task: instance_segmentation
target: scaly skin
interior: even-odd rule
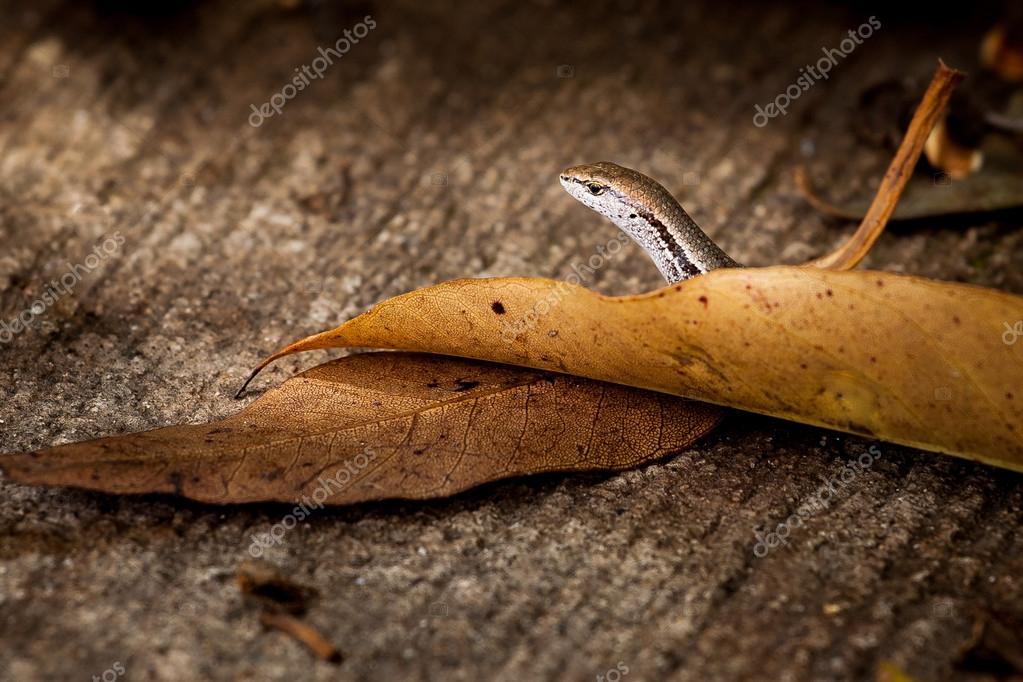
[[[567,168],[560,176],[561,185],[577,200],[611,220],[645,250],[668,282],[673,283],[722,267],[741,267],[709,238],[662,185],[637,171],[609,162],[600,162]]]

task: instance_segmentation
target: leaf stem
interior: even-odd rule
[[[906,185],[912,174],[930,132],[943,114],[953,90],[966,75],[962,72],[949,67],[941,59],[929,86],[916,110],[905,135],[883,178],[875,197],[856,232],[834,251],[809,263],[814,266],[834,270],[849,270],[856,266],[866,255],[885,228]]]

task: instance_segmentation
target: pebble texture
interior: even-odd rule
[[[227,416],[239,408],[231,396],[255,361],[287,342],[333,326],[388,296],[458,276],[566,276],[618,233],[563,192],[557,174],[565,166],[606,159],[643,171],[664,184],[732,258],[749,265],[802,262],[836,245],[852,227],[822,219],[798,197],[790,172],[801,161],[837,200],[872,192],[890,153],[863,145],[851,131],[859,91],[893,75],[929,79],[937,57],[972,70],[979,38],[995,16],[983,2],[948,17],[929,7],[925,23],[906,10],[717,2],[664,3],[640,9],[631,2],[340,3],[162,3],[142,17],[125,3],[42,0],[0,5],[0,322],[34,308],[30,324],[0,345],[0,450],[8,453],[91,437]],[[953,660],[980,607],[1023,614],[1023,498],[1018,475],[963,461],[733,412],[713,435],[672,458],[622,474],[544,476],[494,484],[439,502],[372,504],[314,513],[263,556],[320,594],[306,617],[347,655],[340,667],[317,661],[290,638],[263,630],[233,580],[253,541],[290,512],[275,505],[212,507],[160,496],[131,498],[0,484],[0,679],[526,680],[673,679],[869,680],[886,659],[927,680],[963,679]],[[980,220],[952,227],[917,225],[882,238],[865,265],[1023,292],[1019,222]],[[754,105],[768,102],[873,13],[882,26],[780,116],[754,126]],[[758,559],[755,528],[774,529],[852,461],[870,454],[871,463],[780,545]],[[648,290],[663,280],[638,248],[623,249],[585,282],[607,294]],[[369,14],[375,24],[350,50],[267,118],[253,114]],[[308,354],[279,362],[259,379],[256,391],[318,361]]]

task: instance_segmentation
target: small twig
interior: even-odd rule
[[[266,627],[276,629],[292,637],[304,645],[320,659],[335,664],[341,663],[343,659],[342,653],[318,631],[295,617],[284,612],[271,610],[264,610],[260,617],[260,622]]]
[[[263,366],[261,366],[252,370],[242,385],[239,389],[234,396],[234,399],[237,400],[241,399],[244,395],[246,389],[249,384],[261,370]]]
[[[819,194],[813,185],[807,166],[800,163],[794,170],[794,182],[806,201],[818,211],[830,217],[845,220],[861,220],[864,215],[848,211],[831,203]]]
[[[863,259],[886,226],[905,187],[913,172],[930,132],[945,110],[954,87],[964,78],[963,72],[947,67],[941,60],[929,86],[915,112],[906,134],[886,172],[874,199],[856,232],[836,250],[810,263],[814,266],[834,270],[851,270]]]

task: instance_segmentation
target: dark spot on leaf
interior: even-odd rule
[[[706,309],[708,306],[708,299],[705,295],[701,295],[698,299],[703,305]]]
[[[436,379],[430,381],[427,385],[428,388],[438,388],[440,384],[439,383]]]
[[[501,315],[505,314],[505,309],[503,305],[500,301],[494,301],[491,306],[492,309],[496,314]]]
[[[479,386],[479,381],[469,381],[462,379],[457,379],[455,391],[460,392],[466,391]]]

